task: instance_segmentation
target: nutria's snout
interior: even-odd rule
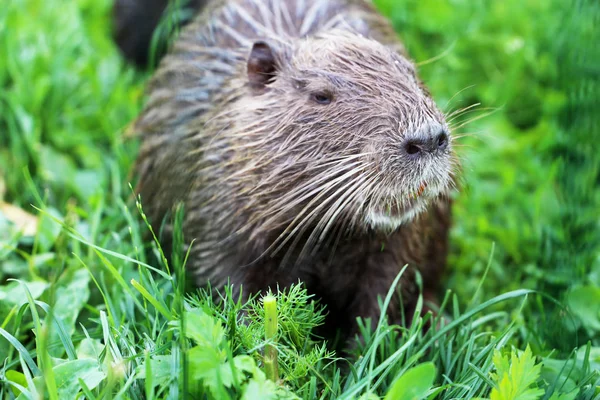
[[[417,128],[408,128],[405,132],[401,132],[395,146],[383,147],[378,153],[378,163],[386,183],[381,185],[384,189],[372,197],[367,208],[366,219],[367,225],[378,231],[393,231],[402,225],[410,221],[426,209],[430,202],[447,191],[451,185],[452,179],[452,156],[451,135],[443,120],[430,120],[420,124]]]
[[[431,197],[435,197],[446,188],[451,172],[451,157],[452,153],[450,132],[443,122],[431,121],[423,124],[417,129],[407,131],[400,143],[400,153],[402,154],[398,167],[401,182],[399,186],[409,188],[410,193],[419,196],[424,193],[424,187],[429,187],[428,193]]]
[[[401,149],[414,158],[423,157],[424,155],[442,152],[448,150],[450,137],[447,128],[437,123],[428,124],[413,134],[409,135],[405,138]]]

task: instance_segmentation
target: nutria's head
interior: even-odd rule
[[[412,218],[425,208],[430,200],[444,193],[451,183],[452,155],[452,139],[443,115],[417,77],[414,65],[407,59],[375,41],[341,31],[332,31],[314,37],[286,42],[257,41],[247,55],[247,63],[232,85],[236,88],[224,102],[228,104],[209,120],[207,127],[214,121],[226,121],[214,139],[214,146],[228,161],[227,179],[234,184],[214,198],[229,198],[236,195],[238,215],[249,217],[245,226],[257,233],[267,230],[283,232],[282,238],[312,232],[312,240],[322,240],[330,230],[373,230],[389,232]]]

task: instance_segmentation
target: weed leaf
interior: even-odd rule
[[[432,387],[436,373],[436,369],[433,363],[429,362],[426,362],[410,369],[397,379],[385,397],[385,400],[405,399],[408,400],[419,400],[425,398]]]

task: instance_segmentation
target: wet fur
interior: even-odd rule
[[[426,294],[435,294],[446,262],[450,210],[449,192],[455,161],[451,150],[414,160],[401,153],[405,141],[427,127],[445,127],[444,116],[436,107],[388,22],[363,0],[321,1],[232,0],[212,3],[182,33],[169,54],[162,61],[149,86],[149,101],[134,127],[143,140],[136,167],[142,203],[149,218],[157,225],[178,201],[185,204],[184,234],[188,241],[194,240],[188,267],[200,285],[224,286],[228,279],[247,294],[303,280],[309,290],[322,298],[329,308],[331,326],[353,326],[356,316],[379,318],[378,296],[384,296],[397,274],[406,263],[410,266],[387,313],[393,321],[399,322],[401,301],[409,312],[418,296],[414,275],[417,268],[422,275]],[[261,88],[248,84],[247,61],[254,42],[266,41],[276,57],[276,77]],[[324,91],[333,97],[331,105],[316,104],[310,96]],[[428,187],[419,198],[415,194],[424,180]],[[386,217],[386,208],[399,214],[398,220]],[[413,206],[415,210],[408,218],[403,209]]]

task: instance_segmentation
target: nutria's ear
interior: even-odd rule
[[[277,68],[277,62],[274,50],[269,44],[263,41],[256,41],[253,46],[247,63],[247,72],[250,86],[254,89],[259,91],[265,88],[266,85],[272,81],[276,74]]]

